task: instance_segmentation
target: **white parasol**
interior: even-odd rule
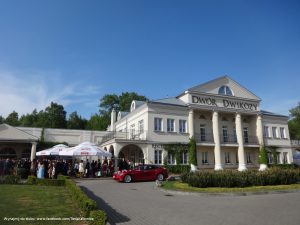
[[[93,143],[89,142],[84,142],[74,147],[64,149],[63,151],[59,152],[59,155],[62,156],[98,156],[111,157],[112,155],[112,154],[102,149]]]
[[[51,148],[40,151],[35,154],[38,156],[47,156],[54,155],[58,156],[60,151],[61,151],[69,147],[63,144],[59,144],[57,145],[56,145]]]

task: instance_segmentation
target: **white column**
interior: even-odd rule
[[[37,143],[36,142],[32,142],[31,153],[30,161],[31,160],[32,162],[35,158],[36,154],[36,147]]]
[[[237,113],[236,116],[236,121],[235,119],[236,127],[237,138],[238,146],[238,154],[239,166],[238,170],[241,171],[247,170],[245,160],[244,144],[243,135],[242,124],[241,117],[240,113]]]
[[[264,144],[263,135],[263,130],[262,119],[261,115],[259,115],[257,116],[256,125],[256,132],[258,140],[259,145],[262,146]]]
[[[192,109],[189,111],[188,120],[189,136],[190,138],[194,137],[194,112]]]
[[[213,114],[212,118],[213,132],[213,136],[215,145],[214,149],[215,163],[215,170],[222,170],[221,155],[220,137],[219,132],[219,125],[218,112],[214,111]]]

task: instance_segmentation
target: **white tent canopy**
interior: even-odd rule
[[[51,156],[49,155],[57,156],[60,154],[58,153],[65,149],[69,147],[63,144],[59,144],[57,145],[56,145],[51,148],[40,151],[35,154],[38,156]]]
[[[84,142],[74,147],[68,148],[67,148],[59,152],[59,155],[62,156],[98,156],[111,157],[112,155],[112,154],[102,149],[95,144],[90,142]]]

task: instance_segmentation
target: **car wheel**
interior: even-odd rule
[[[164,178],[163,174],[158,174],[157,177],[158,182],[159,181],[163,181],[164,179]]]
[[[130,175],[126,175],[124,178],[124,182],[126,183],[130,183],[132,179]]]

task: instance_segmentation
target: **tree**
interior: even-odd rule
[[[4,123],[5,119],[1,116],[0,117],[0,124]]]
[[[100,108],[99,113],[100,111],[100,116],[104,116],[102,121],[106,124],[101,125],[101,127],[105,126],[105,130],[110,123],[110,118],[111,112],[113,108],[117,111],[130,111],[131,102],[134,100],[142,101],[146,101],[147,99],[145,96],[139,95],[135,92],[124,92],[120,95],[112,94],[107,94],[102,97],[100,101],[100,105],[99,106]]]
[[[110,118],[108,114],[101,115],[99,114],[93,114],[90,119],[87,123],[87,124],[86,128],[90,130],[106,130],[108,125],[110,121]]]
[[[36,127],[37,122],[38,118],[37,111],[35,108],[31,114],[22,115],[20,119],[20,126],[29,127]]]
[[[5,124],[6,123],[12,126],[18,126],[20,125],[19,121],[19,117],[17,112],[14,111],[8,115],[5,120]]]
[[[46,127],[51,128],[65,128],[67,127],[66,116],[66,111],[65,111],[63,106],[53,102],[51,102],[50,106],[48,106],[45,110],[45,115],[47,119],[48,117],[48,122]]]
[[[267,154],[267,150],[266,152],[265,146],[261,146],[260,148],[259,155],[259,162],[260,166],[259,171],[263,171],[267,169],[268,159]]]
[[[67,122],[67,128],[70,129],[85,129],[87,122],[87,120],[83,119],[80,115],[79,117],[76,111],[74,112],[72,112],[69,116],[69,118]]]
[[[290,135],[291,139],[300,139],[300,101],[297,106],[289,111],[290,113],[290,118],[291,118],[288,123]]]
[[[196,170],[197,160],[197,151],[196,142],[194,138],[192,138],[189,140],[188,149],[188,153],[189,163],[191,166],[191,170],[194,171]]]

